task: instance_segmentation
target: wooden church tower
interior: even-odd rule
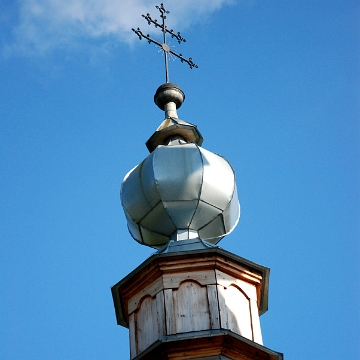
[[[157,251],[112,288],[117,324],[129,328],[130,344],[130,356],[132,360],[192,359],[213,360],[217,359],[268,360],[282,360],[282,355],[263,346],[259,316],[267,310],[269,269],[221,249],[216,244],[236,226],[240,216],[240,207],[237,195],[234,171],[226,159],[201,147],[203,139],[196,126],[178,118],[177,111],[186,97],[178,86],[169,82],[167,58],[170,52],[191,67],[197,67],[190,59],[186,59],[172,51],[166,43],[167,32],[181,43],[185,39],[166,28],[165,21],[167,12],[162,4],[156,7],[160,12],[162,24],[151,18],[149,14],[143,16],[149,23],[161,28],[165,39],[162,44],[143,34],[139,28],[134,31],[138,36],[161,47],[165,55],[166,83],[160,86],[153,98],[158,107],[165,112],[165,119],[146,143],[150,155],[126,175],[121,188],[121,200],[131,236],[141,244],[154,247]]]

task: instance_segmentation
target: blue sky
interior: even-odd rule
[[[125,359],[129,357],[128,331],[116,325],[110,288],[155,251],[135,243],[129,235],[119,199],[119,190],[124,175],[148,155],[145,142],[161,122],[164,115],[153,103],[153,95],[165,78],[162,56],[154,46],[139,40],[129,29],[136,26],[160,38],[140,15],[147,12],[156,17],[158,3],[149,1],[81,0],[0,0],[0,251],[1,320],[0,358],[6,360]],[[360,50],[360,1],[313,0],[169,1],[165,3],[170,25],[188,40],[185,44],[169,43],[186,57],[191,56],[200,68],[191,70],[179,61],[170,61],[170,80],[180,86],[187,97],[178,113],[180,118],[196,124],[204,137],[203,147],[227,157],[236,172],[241,218],[237,228],[219,244],[224,249],[270,268],[269,311],[260,318],[265,346],[284,353],[286,359],[358,359],[360,352],[359,274],[360,196]]]

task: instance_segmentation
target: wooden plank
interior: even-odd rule
[[[256,301],[250,299],[251,320],[252,324],[253,336],[253,341],[261,345],[263,345],[262,335],[261,331],[259,315],[258,308]]]
[[[149,296],[147,296],[141,303],[138,311],[135,316],[136,316],[136,321],[137,349],[138,353],[142,352],[158,339],[158,327],[157,314],[156,299]]]
[[[161,272],[158,267],[158,262],[154,261],[137,273],[136,269],[121,281],[123,284],[119,287],[121,296],[130,299],[140,292],[143,289],[154,283],[157,279],[161,278]]]
[[[162,272],[166,272],[170,271],[172,272],[186,268],[187,268],[191,271],[195,271],[209,269],[213,269],[215,266],[215,262],[216,260],[212,255],[209,259],[208,257],[204,258],[203,255],[200,257],[195,257],[197,258],[191,257],[190,258],[178,257],[173,259],[169,259],[169,258],[164,261],[160,262],[160,268]]]
[[[211,329],[209,306],[207,298],[207,288],[200,286],[197,282],[191,281],[187,281],[182,283],[177,291],[172,292],[177,294],[174,302],[176,321],[176,332],[178,333]]]
[[[233,294],[231,288],[231,287],[227,288],[224,288],[224,292],[226,308],[226,312],[228,327],[228,329],[234,332],[234,333],[241,334],[240,329],[240,324],[238,324],[236,313],[238,310],[236,304],[237,306],[237,300],[236,295],[238,294]]]
[[[176,334],[176,331],[175,316],[174,309],[172,289],[165,289],[164,292],[165,313],[166,323],[166,335]]]
[[[217,289],[216,285],[207,285],[207,294],[209,306],[210,319],[211,329],[219,329],[220,327],[220,321],[219,306],[218,302]]]
[[[239,279],[243,279],[244,281],[252,283],[256,285],[260,285],[262,280],[262,278],[261,274],[255,273],[244,267],[231,261],[224,261],[220,258],[216,263],[216,268],[225,273],[227,273],[234,277]]]
[[[234,277],[219,270],[215,270],[217,284],[219,284],[226,288],[227,288],[233,284],[237,285],[246,294],[248,298],[253,298],[251,299],[257,300],[257,294],[255,285],[251,283],[245,281],[241,279],[238,279]]]
[[[220,285],[217,285],[218,302],[219,306],[220,322],[221,328],[226,329],[228,329],[227,309],[225,301],[226,293],[224,287]]]
[[[251,322],[250,309],[250,305],[249,301],[243,292],[242,292],[237,288],[233,286],[226,288],[218,284],[218,294],[220,314],[220,318],[221,328],[228,329],[251,340],[253,339],[252,326]]]
[[[163,290],[156,295],[156,305],[157,313],[158,333],[158,338],[162,337],[162,336],[166,335],[165,313],[164,295]]]
[[[128,314],[130,314],[138,309],[139,304],[141,303],[142,299],[149,295],[152,297],[155,297],[157,293],[161,291],[163,289],[162,278],[162,277],[157,278],[155,281],[144,288],[138,293],[129,300],[128,305]]]
[[[226,289],[227,294],[225,299],[228,310],[228,319],[231,318],[230,330],[243,336],[251,340],[253,339],[250,311],[250,305],[249,300],[244,293],[234,286],[230,286],[230,287]]]
[[[192,280],[197,282],[202,285],[216,284],[215,274],[214,270],[190,271],[186,268],[182,268],[183,272],[175,273],[168,273],[163,275],[163,284],[165,289],[170,289],[168,288],[176,289],[179,287],[181,282],[188,280]]]
[[[129,317],[129,329],[130,347],[130,358],[133,359],[137,354],[137,350],[136,346],[137,342],[136,337],[136,329],[135,318],[134,314],[131,314]]]

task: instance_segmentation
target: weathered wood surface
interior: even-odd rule
[[[218,284],[218,293],[220,313],[221,323],[221,328],[228,329],[253,341],[252,327],[250,309],[250,301],[242,291],[236,287],[232,285],[226,288]]]
[[[194,264],[188,258],[171,259],[167,262],[160,261],[157,268],[149,266],[149,279],[145,271],[140,279],[139,274],[134,278],[140,281],[127,285],[128,292],[123,296],[123,302],[129,324],[131,351],[131,358],[135,357],[163,336],[203,330],[228,329],[246,338],[256,342],[262,344],[261,330],[259,319],[259,301],[258,297],[262,287],[261,276],[240,265],[236,269],[236,264],[221,257],[213,257],[213,259],[201,258],[199,263]],[[206,350],[201,356],[207,356]]]
[[[157,307],[156,300],[148,295],[141,303],[139,310],[136,315],[136,331],[137,351],[138,353],[144,350],[159,338],[158,335],[158,323],[156,313],[157,313],[156,309]]]
[[[174,319],[175,319],[175,315],[173,297],[173,290],[171,289],[166,289],[164,291],[165,313],[166,311],[166,331],[167,335],[175,334],[176,332],[176,325]]]
[[[261,330],[259,314],[257,304],[255,300],[251,299],[250,300],[251,318],[252,322],[253,336],[253,341],[259,344],[263,345],[262,333]]]
[[[149,284],[145,287],[139,289],[138,293],[135,294],[128,302],[128,314],[130,314],[136,310],[138,309],[139,305],[143,298],[149,295],[153,297],[157,295],[163,288],[163,286],[162,277],[159,277],[153,282]]]
[[[130,355],[131,359],[135,357],[138,353],[137,351],[136,336],[135,319],[135,315],[133,314],[131,314],[129,318],[129,329],[130,347]]]
[[[176,333],[179,333],[192,331],[207,330],[211,328],[209,306],[207,298],[207,288],[200,285],[194,281],[186,281],[182,283],[177,291],[173,291],[175,315],[174,321],[176,322]]]
[[[239,279],[231,275],[225,273],[219,270],[215,270],[216,276],[216,283],[221,285],[226,288],[232,285],[232,284],[237,286],[238,287],[245,293],[247,297],[257,301],[257,297],[256,286],[252,283],[247,282],[242,279]]]
[[[228,329],[262,345],[262,338],[256,299],[250,299],[245,292],[235,284],[235,279],[224,276],[219,282],[229,286],[225,287],[220,284],[203,286],[192,280],[186,280],[181,283],[178,289],[166,289],[157,293],[154,298],[148,295],[142,298],[136,310],[129,316],[130,324],[131,352],[132,358],[147,348],[162,336],[188,332],[223,328]],[[253,293],[257,293],[252,285]]]
[[[158,336],[159,338],[164,335],[166,335],[166,327],[165,314],[165,310],[164,306],[165,306],[164,294],[163,290],[156,295],[156,304],[157,318],[158,332]]]
[[[202,285],[216,284],[216,278],[215,273],[213,269],[207,270],[190,271],[189,269],[185,272],[172,273],[168,273],[164,274],[163,279],[163,284],[164,288],[170,288],[175,289],[179,288],[181,282],[188,280],[192,280],[197,282]]]
[[[220,329],[220,318],[219,307],[217,290],[217,286],[215,285],[208,285],[207,288],[207,294],[209,306],[210,317],[210,321],[211,329]]]
[[[220,255],[212,253],[206,254],[202,253],[198,256],[194,254],[188,257],[180,256],[173,256],[166,258],[158,258],[145,266],[141,267],[113,287],[113,294],[115,307],[117,308],[119,319],[124,315],[126,323],[128,314],[136,310],[140,300],[147,294],[154,296],[160,291],[166,288],[177,288],[179,283],[185,279],[177,274],[186,272],[187,279],[193,279],[204,285],[216,284],[216,277],[214,280],[214,269],[227,274],[232,277],[255,286],[259,305],[263,296],[262,289],[262,277],[260,272],[237,262]],[[121,308],[127,309],[125,314],[121,315]],[[238,284],[246,293],[247,291],[242,285]],[[267,303],[267,297],[264,302]]]

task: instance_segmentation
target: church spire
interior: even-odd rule
[[[156,105],[165,112],[165,119],[146,143],[150,154],[127,174],[122,183],[120,197],[131,236],[140,244],[152,247],[159,250],[112,288],[117,323],[130,329],[130,356],[132,360],[205,359],[283,360],[282,354],[263,347],[259,316],[267,310],[269,269],[221,249],[216,244],[234,229],[240,217],[240,211],[234,170],[226,159],[201,147],[203,139],[196,126],[178,118],[176,111],[182,104],[186,96],[178,86],[169,82],[167,61],[169,54],[173,54],[191,67],[197,67],[191,59],[187,60],[173,52],[166,43],[166,33],[181,42],[185,41],[180,34],[166,28],[165,20],[167,12],[162,4],[156,7],[161,13],[162,25],[148,15],[142,17],[163,31],[164,40],[162,44],[153,40],[138,29],[134,31],[138,36],[158,45],[165,54],[166,82],[157,89],[154,98]]]

